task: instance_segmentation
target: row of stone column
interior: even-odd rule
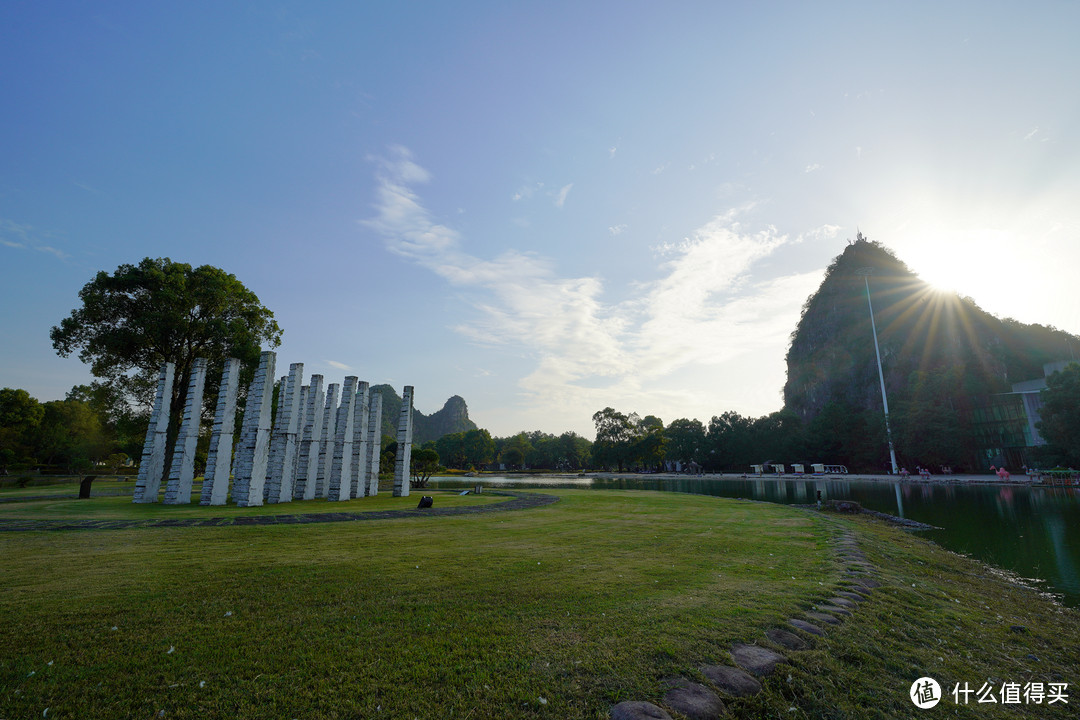
[[[354,376],[346,377],[343,386],[333,382],[324,389],[322,375],[312,375],[309,384],[303,385],[303,363],[290,364],[289,373],[280,379],[276,417],[271,425],[276,352],[266,351],[261,354],[259,367],[249,388],[240,433],[233,456],[233,433],[239,385],[240,360],[228,359],[224,366],[200,499],[201,505],[224,505],[231,486],[233,501],[240,507],[321,498],[337,501],[377,495],[381,443],[382,396]],[[175,445],[165,491],[165,504],[190,503],[207,361],[199,359],[194,362],[186,398],[184,415]],[[166,363],[161,370],[134,496],[135,503],[157,502],[163,472],[169,421],[169,407],[175,370],[173,363]],[[399,424],[393,496],[408,496],[412,437],[413,387],[405,386]]]

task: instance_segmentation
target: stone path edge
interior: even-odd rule
[[[504,502],[462,507],[346,512],[333,512],[205,518],[166,518],[150,520],[76,520],[0,519],[0,532],[86,530],[109,530],[143,528],[181,527],[266,526],[274,525],[364,521],[437,516],[441,517],[532,509],[553,504],[562,500],[557,496],[538,493],[528,493],[505,490],[490,491],[486,494],[510,497]]]

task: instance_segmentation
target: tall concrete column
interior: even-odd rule
[[[362,498],[366,495],[367,475],[367,431],[369,419],[369,382],[359,382],[354,413],[352,451],[352,461],[350,471],[350,498]]]
[[[296,452],[293,453],[293,499],[296,500],[296,478],[300,471],[300,445],[303,440],[303,421],[307,417],[308,405],[308,391],[309,389],[307,385],[300,385],[300,397],[296,403]]]
[[[263,489],[265,484],[270,434],[270,425],[273,384],[270,380],[274,374],[277,353],[266,351],[261,354],[259,367],[249,388],[240,439],[236,455],[233,497],[238,506],[256,506],[263,504]]]
[[[409,496],[410,492],[411,449],[413,429],[413,386],[405,386],[403,394],[398,426],[393,495],[397,497]]]
[[[323,498],[328,498],[328,489],[336,442],[336,430],[339,384],[331,383],[328,387],[323,417],[323,440],[319,459],[316,490],[316,497]]]
[[[267,485],[269,490],[267,500],[271,503],[291,502],[292,498],[296,452],[296,440],[299,411],[300,388],[304,367],[302,363],[292,363],[290,367],[290,372],[279,393],[278,415],[273,438]]]
[[[296,451],[293,456],[292,470],[293,484],[292,495],[293,499],[299,499],[296,489],[296,483],[299,476],[299,462],[303,441],[303,436],[308,404],[307,399],[310,388],[307,384],[300,387],[299,399],[297,405],[297,421],[296,444]]]
[[[175,368],[173,363],[167,362],[161,368],[149,424],[146,436],[133,499],[135,503],[156,503],[164,468],[164,460],[166,452],[170,405]]]
[[[368,431],[368,442],[366,450],[368,459],[367,463],[366,496],[374,496],[378,494],[381,447],[382,397],[381,393],[372,393],[369,400],[370,408]]]
[[[224,505],[227,499],[230,480],[234,426],[241,364],[239,359],[230,358],[225,361],[218,398],[200,501],[200,505]]]
[[[284,374],[275,385],[277,389],[277,402],[273,398],[274,392],[271,393],[271,427],[268,456],[266,472],[267,476],[263,486],[263,502],[268,503],[270,494],[269,474],[275,460],[275,441],[278,431],[278,425],[283,417],[279,411],[287,390],[288,376]],[[280,453],[281,445],[277,448]]]
[[[316,481],[318,474],[320,448],[322,443],[324,391],[322,375],[312,375],[308,391],[303,434],[299,453],[297,479],[294,488],[294,499],[314,500],[316,489]]]
[[[350,499],[350,481],[351,471],[354,416],[356,400],[356,386],[358,378],[354,376],[346,376],[342,392],[342,398],[336,421],[336,435],[331,472],[329,478],[328,499],[332,501],[342,501]]]
[[[201,421],[203,397],[207,368],[207,362],[205,358],[194,359],[185,399],[185,407],[182,421],[175,445],[164,500],[165,504],[190,504],[194,474],[195,455]]]

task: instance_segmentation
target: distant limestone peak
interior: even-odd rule
[[[881,396],[867,293],[869,285],[889,400],[906,388],[914,372],[931,373],[953,372],[964,393],[972,395],[1009,391],[1011,382],[1042,376],[1043,364],[1071,355],[1075,337],[1054,328],[1020,323],[1011,319],[1000,319],[980,309],[973,300],[934,289],[881,244],[866,239],[861,234],[831,264],[819,289],[807,300],[787,354],[787,380],[784,390],[785,407],[809,421],[831,402],[853,409],[881,409]]]
[[[444,435],[477,429],[477,425],[469,418],[467,402],[460,396],[456,394],[447,399],[440,410],[428,416],[414,409],[413,441],[417,446],[429,441],[436,440]],[[395,389],[389,385],[376,385],[371,387],[371,392],[381,394],[383,399],[382,412],[383,419],[382,434],[391,436],[395,436],[402,399]]]

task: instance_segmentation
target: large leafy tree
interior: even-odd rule
[[[1080,467],[1080,364],[1071,363],[1062,371],[1054,373],[1047,378],[1047,388],[1041,392],[1042,406],[1040,412],[1041,420],[1037,423],[1037,427],[1058,461],[1073,467]]]
[[[625,464],[630,460],[632,444],[635,438],[635,432],[639,419],[635,416],[628,416],[607,406],[593,415],[593,421],[596,428],[596,436],[592,450],[594,462],[601,467],[609,467],[613,464],[617,465],[618,471],[622,472]]]
[[[462,443],[466,462],[473,467],[479,469],[493,460],[495,456],[495,444],[488,430],[483,429],[465,431]]]
[[[5,466],[21,460],[31,452],[34,442],[34,436],[44,416],[44,407],[24,389],[2,388],[0,392],[0,466]]]
[[[197,268],[165,258],[146,258],[137,265],[123,264],[112,274],[102,271],[78,293],[82,304],[49,333],[57,353],[65,358],[75,352],[101,382],[126,400],[148,407],[152,402],[160,367],[167,362],[175,363],[176,373],[170,405],[170,427],[175,431],[182,415],[184,398],[195,358],[208,359],[206,407],[214,403],[225,358],[238,357],[243,363],[242,387],[251,379],[263,346],[277,347],[283,334],[269,309],[233,275],[208,264]]]
[[[665,430],[666,443],[665,454],[668,460],[681,462],[685,464],[692,462],[702,462],[706,449],[706,433],[704,425],[698,420],[694,419],[681,418],[671,422]]]
[[[76,400],[49,401],[43,404],[44,416],[37,430],[36,446],[42,460],[50,464],[62,464],[71,469],[94,460],[104,459],[112,449],[112,445],[102,425],[100,416],[86,403]]]

